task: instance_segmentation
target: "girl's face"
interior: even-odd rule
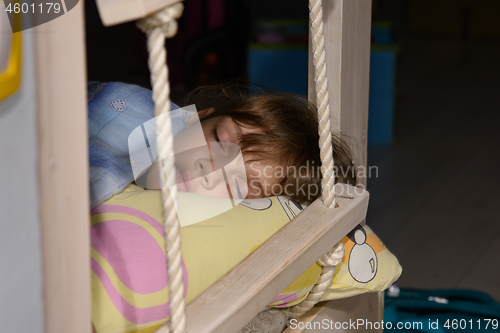
[[[259,129],[240,126],[234,122],[232,117],[224,117],[214,117],[201,121],[201,128],[197,120],[188,123],[187,127],[174,138],[174,148],[176,172],[176,180],[178,191],[196,193],[209,196],[239,199],[266,197],[272,195],[272,186],[277,183],[273,170],[278,166],[256,162],[245,162],[238,144],[241,134],[259,133]],[[200,111],[200,115],[205,115],[204,111]]]

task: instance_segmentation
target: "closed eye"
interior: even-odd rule
[[[249,187],[246,181],[246,180],[243,179],[239,177],[235,177],[234,179],[233,177],[234,185],[233,190],[234,196],[240,199],[241,200],[246,199],[249,194]]]
[[[244,198],[241,191],[240,186],[239,187],[238,181],[235,181],[236,185],[236,188],[239,199],[244,199]]]
[[[217,127],[214,127],[212,131],[212,134],[213,136],[220,146],[220,147],[224,153],[224,148],[221,142],[220,141],[217,131]]]

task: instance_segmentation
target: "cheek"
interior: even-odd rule
[[[201,177],[191,181],[190,182],[190,193],[194,193],[213,197],[224,198],[230,198],[229,195],[228,191],[227,186],[225,183],[221,183],[211,189],[208,189],[203,186]]]
[[[185,129],[175,136],[173,145],[174,147],[174,153],[180,153],[184,151],[190,150],[202,146],[206,146],[205,132],[200,125],[192,125]]]
[[[188,148],[186,144],[187,140],[186,135],[182,135],[180,134],[174,138],[173,148],[174,154],[178,154],[182,152],[187,150]]]
[[[182,169],[191,169],[190,166],[194,163],[190,161],[189,154],[183,153],[182,152],[180,153],[174,152],[174,156],[173,154],[175,166]]]
[[[211,191],[209,195],[215,197],[221,198],[225,198],[229,199],[230,198],[229,195],[226,185],[225,184],[222,186],[218,186],[212,191]]]

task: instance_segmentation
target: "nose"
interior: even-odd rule
[[[208,190],[212,190],[220,184],[225,182],[223,173],[223,169],[217,169],[213,171],[210,160],[206,159],[200,159],[198,163],[200,170],[201,184]]]
[[[195,165],[195,169],[196,169],[199,176],[203,176],[208,174],[214,171],[212,161],[208,158],[200,158],[196,160]]]
[[[244,165],[238,165],[235,163],[228,163],[214,170],[212,168],[211,161],[208,159],[198,159],[196,163],[197,163],[197,168],[199,172],[199,176],[203,185],[207,190],[211,190],[223,183],[228,185],[229,179],[227,178],[237,175],[245,174]]]
[[[202,179],[202,184],[207,190],[211,190],[221,184],[229,185],[229,178],[230,178],[236,175],[244,175],[246,180],[245,167],[243,161],[241,152],[239,148],[236,144],[229,143],[225,143],[224,150],[222,153],[212,148],[211,151],[211,159],[205,156],[196,160],[196,167],[199,175]]]

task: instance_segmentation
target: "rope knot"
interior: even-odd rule
[[[163,35],[167,38],[174,36],[176,34],[178,25],[176,20],[181,17],[183,10],[183,3],[177,3],[173,5],[168,7],[167,7],[144,18],[138,21],[135,25],[145,33],[149,33],[154,29],[160,29]]]

